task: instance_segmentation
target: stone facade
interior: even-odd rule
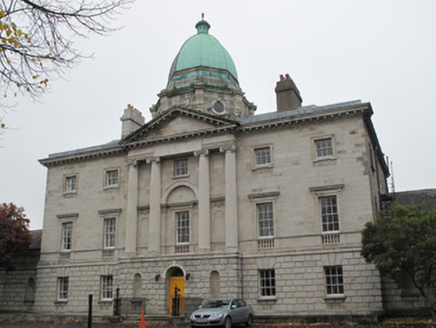
[[[386,179],[389,173],[371,119],[371,104],[356,101],[325,106],[301,106],[302,97],[289,75],[277,83],[279,109],[275,112],[254,116],[256,107],[245,99],[234,74],[226,73],[226,67],[185,66],[178,72],[176,60],[172,67],[178,80],[170,82],[151,111],[154,118],[145,124],[141,113],[129,105],[122,117],[122,139],[104,145],[54,154],[40,161],[48,170],[41,257],[38,265],[34,311],[40,313],[86,315],[88,295],[94,295],[94,315],[112,315],[117,289],[124,303],[124,314],[138,312],[145,307],[147,314],[168,315],[174,312],[173,301],[176,290],[182,301],[181,313],[187,314],[204,299],[218,296],[241,297],[254,306],[256,316],[343,316],[356,315],[374,317],[383,312],[381,280],[377,271],[360,257],[360,233],[365,223],[374,219],[383,208],[383,196],[388,193]],[[207,29],[202,29],[201,40],[208,40]],[[188,48],[185,52],[194,53],[196,48]]]
[[[36,267],[40,258],[41,230],[36,230],[31,232],[32,240],[33,240],[28,254],[24,257],[16,258],[13,261],[13,267],[10,271],[0,270],[0,313],[4,311],[9,311],[22,313],[25,312],[32,312],[34,307],[36,292],[37,272]]]

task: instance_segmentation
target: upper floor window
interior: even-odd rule
[[[70,251],[72,248],[72,239],[73,227],[73,223],[71,222],[67,222],[62,224],[62,242],[61,240],[62,246],[61,244],[62,251]]]
[[[119,170],[117,169],[113,169],[109,170],[106,170],[105,173],[105,187],[117,187],[119,183]]]
[[[174,176],[176,177],[183,176],[187,176],[188,174],[188,159],[179,159],[174,161]]]
[[[254,149],[255,161],[255,165],[258,166],[267,165],[272,164],[271,151],[271,147],[267,146],[268,147],[263,147]]]
[[[67,277],[60,277],[58,278],[57,299],[59,301],[64,301],[68,300],[69,282],[69,278]]]
[[[257,215],[259,230],[259,237],[273,237],[274,235],[274,228],[273,209],[273,205],[272,201],[267,203],[262,203],[256,204],[257,211]]]
[[[77,176],[75,175],[71,175],[73,176],[66,176],[65,179],[65,189],[64,187],[65,193],[73,193],[77,191]]]
[[[189,211],[185,211],[181,212],[176,212],[176,232],[177,244],[186,244],[190,242],[189,220]]]
[[[265,270],[259,270],[260,296],[263,297],[267,297],[276,296],[276,289],[275,270],[273,269],[267,269]]]
[[[324,138],[315,140],[316,154],[316,158],[332,157],[334,153],[333,152],[333,144],[332,139],[333,138],[329,137],[328,138]]]
[[[320,204],[321,215],[322,227],[322,231],[325,232],[339,231],[339,219],[337,201],[337,195],[330,195],[332,196],[321,197],[319,198]]]
[[[330,266],[324,268],[325,277],[326,285],[326,294],[327,296],[332,295],[343,295],[344,293],[343,273],[342,266]]]
[[[101,276],[101,282],[100,280],[101,286],[101,299],[104,300],[112,300],[113,298],[113,276],[111,275],[107,275],[105,276]]]
[[[104,238],[103,242],[104,248],[113,248],[115,247],[116,235],[116,218],[112,217],[104,219],[103,227],[104,231]]]

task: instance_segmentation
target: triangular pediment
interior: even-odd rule
[[[222,131],[227,131],[237,127],[238,123],[234,121],[217,117],[192,110],[175,108],[150,121],[121,141],[121,145],[140,144],[158,142],[169,141],[181,138],[187,138],[202,135],[218,133]]]

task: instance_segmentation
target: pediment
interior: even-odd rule
[[[239,125],[236,121],[225,119],[187,109],[181,109],[175,108],[161,115],[150,121],[120,142],[124,145],[160,142],[167,140],[174,140],[180,138],[187,138],[200,135],[218,133],[223,130],[227,130],[235,128]]]

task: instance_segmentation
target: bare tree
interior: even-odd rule
[[[63,74],[65,70],[78,62],[82,57],[79,51],[74,47],[73,42],[77,37],[81,38],[91,34],[103,35],[114,30],[109,25],[117,13],[135,0],[0,0],[0,98],[25,93],[36,99],[41,94],[51,80]]]

